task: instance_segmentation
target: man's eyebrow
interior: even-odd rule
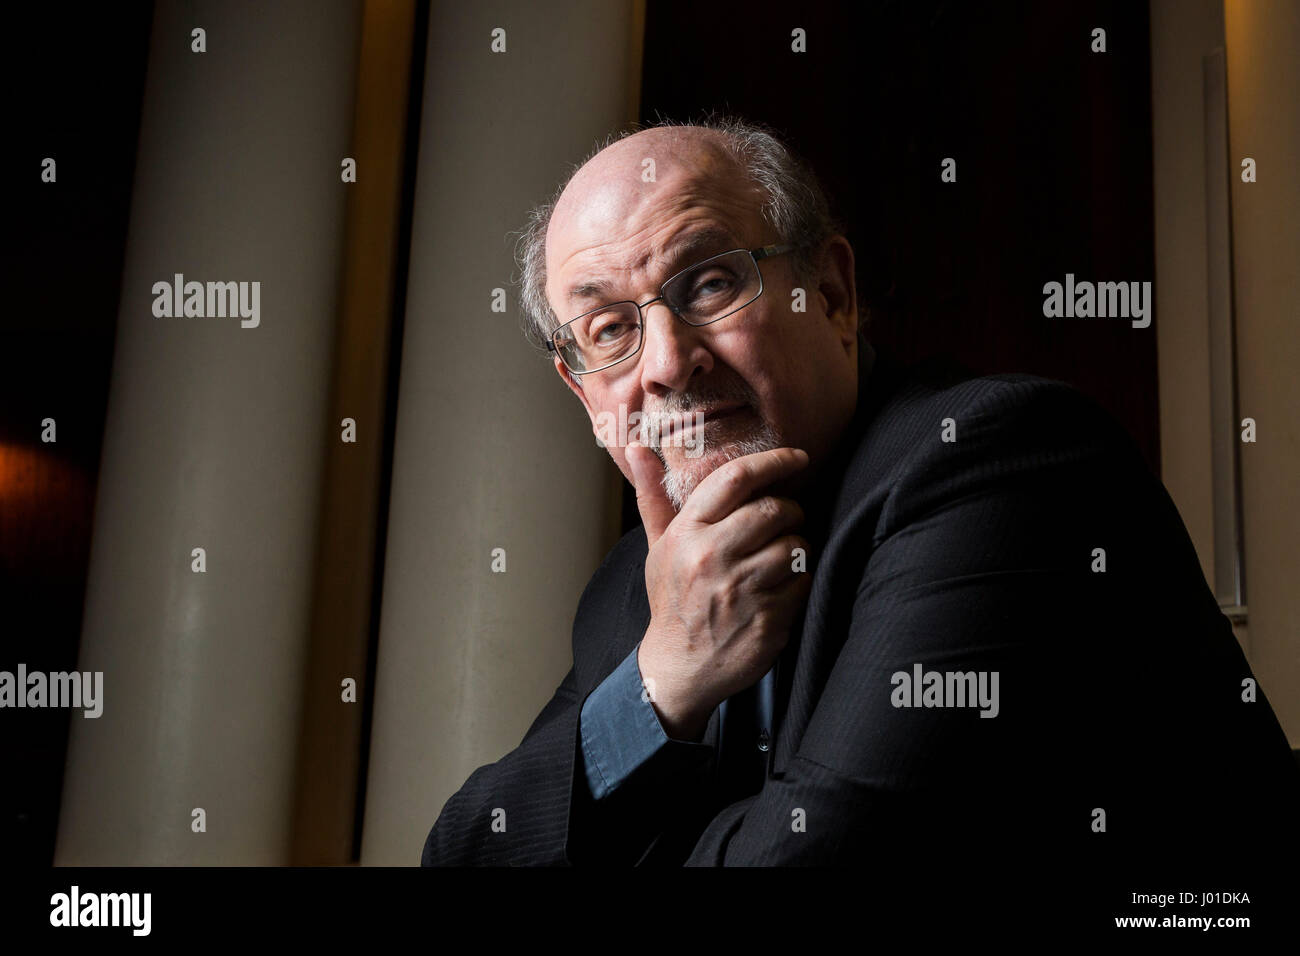
[[[707,257],[707,253],[724,251],[739,247],[735,236],[729,229],[719,226],[707,226],[680,235],[651,257],[670,266],[670,274],[675,274],[677,267],[686,267],[693,263],[693,257]],[[599,278],[582,281],[572,286],[568,293],[568,300],[583,299],[608,298],[612,293],[612,283]]]
[[[739,246],[738,241],[730,230],[720,226],[706,226],[677,238],[655,257],[671,266],[686,267],[693,263],[692,257],[697,256],[704,257],[708,254],[730,250]]]

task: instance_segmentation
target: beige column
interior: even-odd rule
[[[571,623],[579,594],[616,535],[610,508],[616,471],[595,441],[584,412],[553,371],[523,340],[512,282],[514,238],[530,206],[548,197],[568,169],[601,136],[633,118],[641,38],[639,3],[569,0],[561,3],[434,3],[431,17],[401,376],[362,855],[363,864],[417,864],[425,837],[442,805],[474,769],[513,750],[571,665]],[[506,313],[491,310],[495,288],[509,296]],[[491,52],[495,28],[504,30],[505,52]],[[493,549],[504,551],[505,573],[493,572]]]
[[[1151,54],[1156,321],[1162,478],[1183,519],[1212,588],[1216,579],[1212,442],[1210,301],[1207,288],[1208,245],[1205,92],[1205,55],[1223,47],[1222,0],[1150,0]]]
[[[1300,5],[1294,0],[1233,0],[1225,4],[1234,276],[1239,415],[1255,419],[1258,441],[1241,445],[1241,470],[1251,662],[1293,746],[1300,747],[1300,528],[1297,494],[1300,486],[1300,182]],[[1255,160],[1256,182],[1242,182],[1242,160]]]
[[[80,669],[104,672],[103,717],[73,716],[56,859],[57,864],[276,864],[288,861],[323,442],[339,438],[327,402],[347,188],[340,180],[340,162],[348,155],[360,16],[356,3],[279,2],[263,4],[158,4],[154,23],[93,539]],[[184,281],[249,283],[259,282],[257,317],[157,317],[153,285]],[[193,52],[195,29],[202,30],[206,52]],[[193,570],[201,547],[205,571]],[[194,830],[200,809],[207,831]]]
[[[334,356],[330,422],[355,421],[355,442],[327,441],[318,529],[317,560],[296,789],[293,866],[345,864],[356,859],[357,802],[364,771],[365,704],[372,691],[367,680],[373,611],[378,609],[380,583],[374,561],[383,533],[382,509],[392,324],[405,250],[400,227],[409,199],[404,197],[408,127],[414,51],[423,51],[424,30],[417,30],[416,0],[364,0],[352,151],[358,165],[357,182],[348,186],[347,232]],[[346,678],[355,682],[355,700],[344,702],[341,685]]]

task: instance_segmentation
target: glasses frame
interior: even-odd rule
[[[586,375],[605,370],[639,354],[644,344],[645,334],[645,321],[644,310],[654,303],[665,299],[664,290],[681,276],[719,258],[741,252],[747,253],[753,262],[759,281],[759,287],[754,297],[734,309],[704,323],[692,323],[670,308],[674,316],[690,327],[697,328],[710,325],[738,312],[754,302],[762,295],[765,287],[759,261],[792,251],[798,247],[794,244],[776,244],[749,249],[739,248],[718,253],[679,271],[664,281],[660,286],[658,295],[644,303],[637,303],[633,300],[620,300],[604,304],[583,313],[563,323],[550,333],[546,341],[547,350],[556,354],[568,370],[575,375]],[[572,368],[555,342],[556,336],[571,324],[592,314],[623,304],[632,304],[638,311],[638,321],[640,336],[637,347],[626,355],[605,365],[581,371]]]

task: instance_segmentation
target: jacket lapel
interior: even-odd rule
[[[820,552],[809,556],[813,583],[804,613],[793,629],[798,638],[789,642],[779,658],[775,704],[776,726],[770,769],[774,776],[783,776],[798,748],[848,631],[856,591],[872,548],[876,519],[889,487],[884,479],[893,457],[871,441],[871,426],[887,403],[896,395],[903,371],[884,356],[876,356],[872,367],[864,367],[860,380],[857,409],[824,482],[808,499],[834,502],[823,514],[810,542],[825,541]]]

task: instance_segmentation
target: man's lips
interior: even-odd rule
[[[665,415],[661,429],[661,440],[666,442],[670,437],[680,431],[692,429],[696,424],[698,416],[703,425],[707,426],[709,422],[731,416],[749,407],[743,404],[731,404],[714,406],[707,409],[698,409],[689,412]]]

